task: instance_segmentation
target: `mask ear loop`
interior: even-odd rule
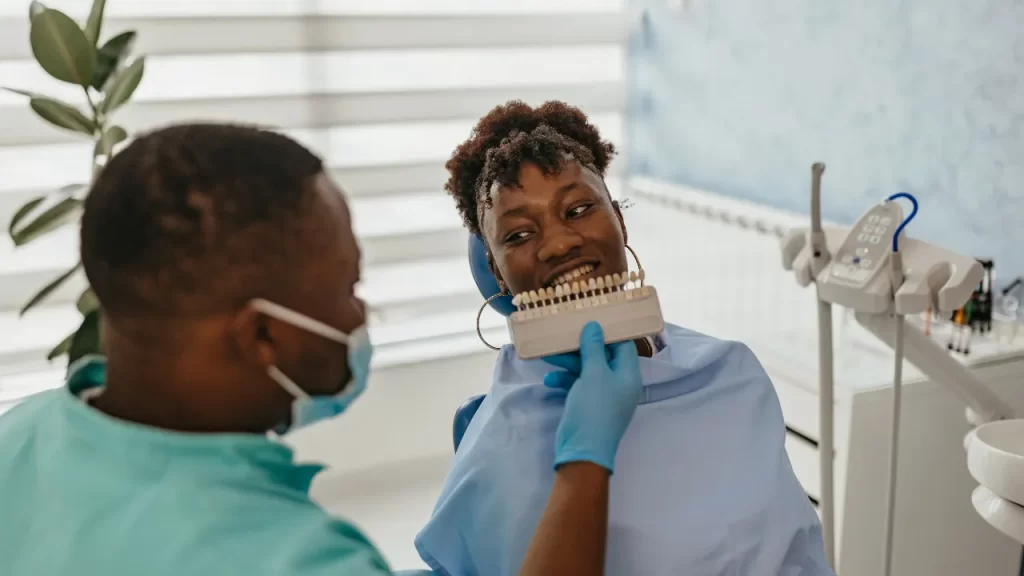
[[[478,311],[476,322],[476,329],[478,337],[483,344],[489,348],[496,351],[500,351],[500,348],[494,346],[488,342],[487,342],[482,333],[480,323],[483,311],[492,301],[498,298],[511,295],[506,291],[493,295],[485,300]]]

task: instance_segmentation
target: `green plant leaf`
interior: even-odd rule
[[[77,301],[76,306],[80,313],[87,314],[95,310],[99,309],[100,305],[97,297],[91,288],[87,288],[80,296]]]
[[[72,19],[62,12],[52,9],[45,9],[31,19],[30,42],[35,59],[49,75],[59,80],[85,87],[91,82],[96,52],[95,47],[88,41],[84,33]]]
[[[26,244],[47,233],[70,223],[77,221],[81,214],[83,201],[77,198],[67,197],[46,210],[32,221],[25,225],[12,230],[10,235],[15,245],[20,246]]]
[[[47,356],[47,360],[51,361],[68,353],[71,347],[75,334],[73,333],[69,335],[50,351]]]
[[[45,5],[40,2],[36,1],[31,1],[29,9],[29,13],[30,21],[38,15],[44,11],[48,9]]]
[[[102,136],[98,139],[94,148],[94,155],[98,155],[111,156],[114,148],[117,144],[127,139],[127,133],[124,128],[115,125],[106,129]]]
[[[14,230],[21,221],[26,217],[45,200],[45,197],[41,196],[31,200],[19,208],[14,214],[9,224],[8,230],[9,236],[13,237],[15,234]]]
[[[103,113],[109,113],[121,106],[129,99],[141,82],[144,73],[145,57],[140,57],[128,66],[116,72],[104,89],[105,97],[98,107],[99,111]]]
[[[85,35],[88,41],[94,46],[98,44],[103,18],[106,0],[94,0],[84,30]]]
[[[26,302],[18,314],[23,315],[28,311],[42,302],[61,286],[79,270],[81,264],[79,263],[56,278],[44,287]]]
[[[30,101],[30,106],[37,115],[48,122],[58,127],[92,136],[96,129],[95,123],[81,112],[69,104],[45,97],[33,97]]]
[[[117,35],[107,41],[98,51],[90,86],[97,90],[102,90],[113,72],[119,68],[131,51],[136,38],[136,32],[128,31]]]
[[[100,310],[95,310],[86,314],[80,326],[74,335],[68,350],[68,360],[70,364],[76,361],[82,357],[91,354],[98,354],[102,352],[100,341]]]

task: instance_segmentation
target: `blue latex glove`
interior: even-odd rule
[[[555,467],[569,462],[588,461],[613,471],[617,448],[642,396],[642,381],[635,344],[630,341],[605,346],[603,332],[599,324],[591,321],[581,332],[581,346],[579,354],[566,354],[544,359],[550,363],[565,368],[567,372],[554,372],[547,375],[544,382],[546,386],[568,390],[563,416],[556,432]]]

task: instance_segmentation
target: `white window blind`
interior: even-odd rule
[[[233,121],[271,126],[295,137],[322,155],[351,199],[355,226],[366,256],[361,292],[372,307],[371,334],[378,346],[377,362],[389,364],[413,361],[426,355],[467,353],[479,300],[465,261],[466,237],[451,199],[443,192],[444,162],[479,116],[498,103],[515,97],[535,104],[550,99],[564,99],[586,110],[605,135],[622,148],[622,128],[625,24],[623,0],[108,0],[105,33],[131,29],[139,31],[138,53],[148,54],[145,78],[129,105],[118,113],[118,123],[133,131],[189,120]],[[17,310],[37,289],[71,265],[77,257],[77,230],[67,229],[15,250],[6,236],[0,238],[0,411],[35,391],[59,385],[64,367],[46,363],[45,352],[78,325],[73,301],[84,280],[76,280],[20,319]],[[21,97],[0,92],[0,222],[4,231],[15,209],[39,193],[87,179],[91,146],[38,120]],[[32,59],[28,44],[27,1],[6,0],[0,4],[0,83],[78,102],[81,91],[48,78]],[[51,0],[46,4],[82,21],[92,0]],[[501,318],[486,316],[487,328],[500,328]],[[624,163],[621,159],[613,165],[613,176]]]

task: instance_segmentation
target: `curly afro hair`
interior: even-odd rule
[[[500,186],[519,185],[518,177],[522,163],[533,163],[548,175],[558,174],[564,165],[566,156],[570,156],[603,176],[615,152],[614,145],[602,140],[598,131],[580,109],[559,101],[549,101],[536,108],[516,99],[496,107],[479,120],[468,140],[458,146],[446,164],[450,176],[445,188],[454,198],[467,228],[474,234],[480,234],[478,204],[481,199],[490,206],[490,188],[495,183]]]

